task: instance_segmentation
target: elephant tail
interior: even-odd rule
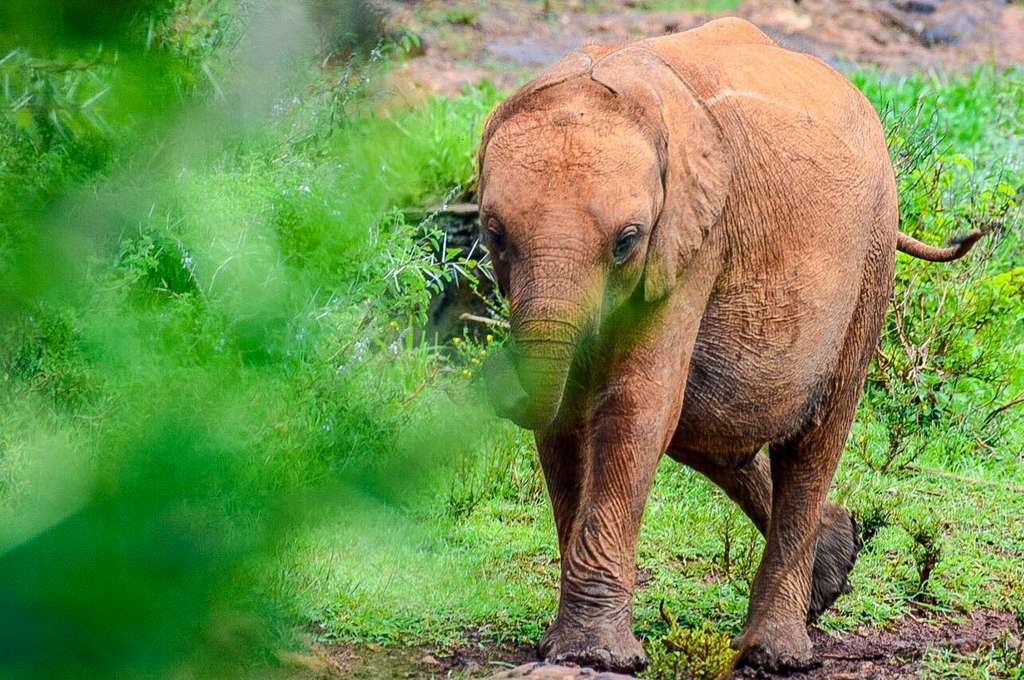
[[[954,237],[949,243],[949,247],[937,247],[926,244],[906,234],[900,232],[898,236],[897,250],[913,257],[933,262],[946,262],[958,259],[965,255],[981,237],[987,233],[987,229],[975,229],[968,233]]]

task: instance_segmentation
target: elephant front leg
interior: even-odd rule
[[[537,435],[536,442],[552,508],[557,533],[560,555],[564,556],[567,551],[578,511],[583,480],[583,462],[584,452],[582,448],[584,441],[578,429],[567,433]]]
[[[664,440],[664,432],[643,431],[641,414],[609,405],[614,413],[596,417],[580,502],[573,525],[562,550],[561,597],[557,619],[541,640],[539,651],[544,659],[554,662],[570,662],[606,669],[630,671],[644,667],[648,660],[643,648],[632,632],[631,600],[635,581],[635,560],[637,537],[644,506]]]
[[[885,299],[868,290],[861,293],[863,302],[852,319],[837,373],[833,377],[814,417],[807,424],[804,431],[793,439],[770,446],[772,501],[770,521],[764,556],[752,587],[745,629],[736,642],[739,649],[739,663],[776,671],[800,670],[814,665],[813,649],[805,626],[812,593],[812,575],[828,490],[845,444],[861,393],[865,373],[876,343],[886,304]],[[883,278],[891,276],[888,261],[880,263]]]
[[[608,322],[622,331],[602,354],[603,364],[593,382],[602,386],[592,397],[587,421],[581,425],[581,483],[576,512],[562,549],[560,602],[557,619],[543,637],[538,648],[542,658],[554,662],[567,661],[610,670],[635,671],[647,665],[648,658],[632,630],[631,604],[636,572],[636,546],[642,514],[659,459],[668,446],[679,419],[690,360],[704,310],[715,275],[713,252],[696,265],[687,277],[687,283],[655,307],[642,310],[637,316]]]

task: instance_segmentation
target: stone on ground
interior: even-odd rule
[[[522,678],[528,678],[532,680],[635,680],[634,676],[610,672],[603,672],[581,667],[550,664],[542,662],[532,662],[490,676],[489,680],[507,680]]]

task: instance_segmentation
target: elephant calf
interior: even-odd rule
[[[861,542],[849,512],[825,499],[857,405],[891,292],[896,250],[929,260],[955,260],[981,235],[974,232],[950,248],[930,247],[899,232],[896,186],[881,124],[872,106],[845,78],[815,58],[781,49],[750,23],[725,18],[684,33],[612,47],[590,45],[564,58],[501,104],[486,124],[479,155],[481,227],[500,288],[509,300],[513,342],[509,352],[492,357],[485,371],[498,413],[534,431],[553,508],[561,557],[561,595],[557,618],[538,645],[542,658],[631,671],[647,663],[643,648],[632,633],[631,605],[639,524],[657,463],[663,453],[704,473],[742,507],[768,540],[752,589],[745,628],[735,642],[739,662],[774,670],[801,669],[813,662],[807,626],[843,592]]]

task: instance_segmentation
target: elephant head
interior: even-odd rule
[[[508,297],[513,340],[509,353],[492,357],[486,372],[492,398],[500,414],[531,430],[550,430],[565,413],[566,383],[578,363],[582,340],[588,336],[610,341],[622,309],[661,304],[679,285],[685,285],[687,267],[723,214],[732,164],[720,128],[686,82],[660,57],[641,47],[575,52],[529,83],[498,107],[486,123],[478,159],[481,236],[491,255],[499,288]]]

